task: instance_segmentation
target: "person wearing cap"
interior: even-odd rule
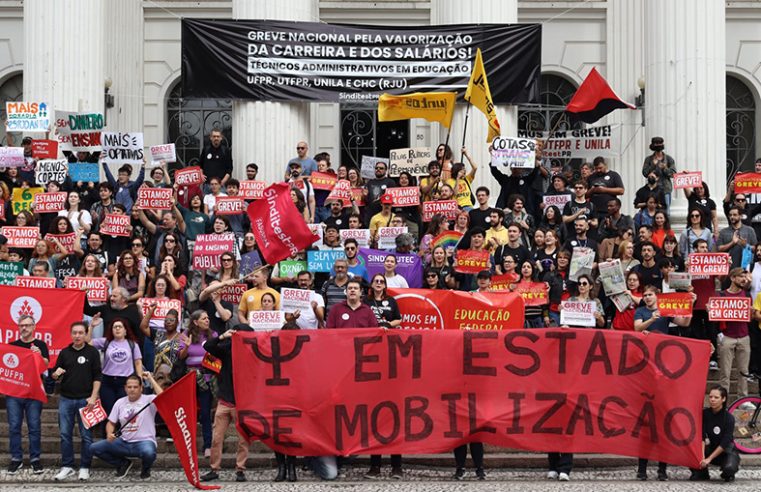
[[[35,173],[36,159],[33,158],[33,152],[32,147],[33,139],[28,136],[23,138],[21,144],[23,148],[23,151],[26,162],[24,166],[18,168],[19,178],[23,181],[27,181],[32,184],[35,183]]]
[[[381,211],[374,215],[372,217],[369,223],[369,227],[371,236],[371,241],[375,242],[377,234],[380,227],[388,227],[394,217],[392,210],[393,199],[391,195],[386,193],[381,196],[379,200],[381,204]]]
[[[654,174],[663,191],[666,204],[666,209],[669,210],[671,202],[672,184],[672,176],[676,173],[675,160],[664,152],[664,138],[657,136],[651,139],[650,149],[654,153],[645,159],[642,169],[642,174],[645,178],[649,177],[651,173]]]
[[[309,219],[308,223],[314,223],[316,206],[315,194],[314,189],[309,180],[305,179],[304,176],[301,161],[294,159],[289,162],[289,174],[286,179],[293,189],[294,188],[299,189],[305,197]]]
[[[477,288],[472,292],[482,293],[491,292],[491,285],[492,275],[489,270],[482,270],[477,274],[476,279]]]
[[[297,155],[298,156],[289,160],[286,170],[285,180],[291,178],[292,169],[291,165],[297,162],[302,171],[304,176],[311,176],[312,172],[317,171],[317,162],[312,158],[308,156],[309,146],[307,142],[303,141],[299,141],[296,146]]]
[[[107,163],[103,161],[103,168],[108,183],[115,189],[114,201],[118,204],[122,204],[125,208],[127,214],[131,213],[132,206],[137,198],[137,191],[144,182],[146,164],[143,160],[137,179],[134,181],[129,181],[133,170],[131,165],[125,164],[118,169],[118,179],[115,179]]]

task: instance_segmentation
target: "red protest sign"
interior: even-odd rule
[[[329,203],[333,201],[340,200],[342,201],[344,207],[351,206],[351,186],[349,180],[338,180],[328,196],[325,200],[325,203]]]
[[[220,297],[222,301],[229,302],[236,305],[240,303],[243,294],[248,288],[247,284],[241,283],[230,286],[226,286],[220,289]]]
[[[445,216],[447,220],[455,220],[456,216],[459,211],[458,205],[455,200],[446,200],[442,201],[428,201],[423,203],[423,222],[430,222],[433,216],[437,214],[441,214]]]
[[[56,289],[56,278],[52,277],[17,276],[15,279],[14,286],[18,287],[27,288],[52,289]]]
[[[172,309],[177,310],[178,313],[181,313],[181,301],[176,299],[162,298],[140,298],[137,302],[138,306],[141,310],[142,315],[145,316],[148,312],[151,305],[155,304],[156,308],[153,315],[153,319],[164,319],[168,311]]]
[[[243,199],[237,197],[218,197],[215,202],[214,215],[236,215],[244,213],[246,209],[246,205]]]
[[[521,281],[514,285],[513,292],[521,295],[526,305],[535,306],[539,306],[549,304],[548,291],[547,285],[543,282],[529,282]]]
[[[523,328],[525,307],[521,296],[514,293],[475,293],[447,290],[409,289],[398,289],[388,288],[389,295],[395,298],[402,314],[402,329],[440,330],[445,329],[466,330],[502,330]]]
[[[393,202],[393,206],[400,207],[417,206],[420,202],[420,188],[412,186],[414,187],[402,187],[388,188],[385,192],[392,196]]]
[[[173,205],[173,190],[170,188],[162,188],[142,187],[138,189],[138,196],[135,205],[138,209],[167,210],[171,209]]]
[[[703,456],[700,426],[710,345],[704,341],[603,330],[576,329],[514,330],[485,332],[448,330],[442,332],[369,329],[297,331],[284,330],[267,333],[238,333],[233,336],[233,385],[247,390],[235,395],[239,430],[251,440],[260,439],[275,451],[315,456],[369,454],[443,453],[468,442],[478,441],[496,446],[538,451],[558,448],[571,453],[611,453],[668,462],[680,466],[697,467]],[[315,381],[337,381],[341,384],[314,385]],[[631,391],[644,386],[648,392]]]
[[[0,393],[12,397],[33,399],[46,403],[47,399],[40,375],[47,369],[41,355],[26,348],[7,344],[0,344],[0,359],[8,369],[4,368],[0,373]]]
[[[658,311],[662,317],[688,316],[692,316],[693,304],[692,295],[687,292],[677,292],[673,293],[662,293],[657,295]]]
[[[325,190],[329,191],[332,190],[336,183],[337,179],[336,175],[334,174],[318,172],[313,172],[310,177],[310,181],[312,185],[315,190]]]
[[[262,198],[263,191],[266,187],[266,182],[262,181],[248,180],[240,181],[239,196],[245,200],[257,200]]]
[[[490,270],[490,256],[488,251],[461,250],[457,250],[454,268],[456,272],[470,274],[476,274],[484,270]]]
[[[365,206],[364,196],[364,192],[363,188],[351,188],[351,196],[355,204],[359,207]]]
[[[8,240],[7,244],[9,248],[34,248],[40,235],[40,229],[35,227],[3,226],[1,232]]]
[[[692,275],[728,275],[731,264],[731,259],[729,253],[690,253],[687,259],[688,272]]]
[[[194,245],[193,260],[193,269],[206,270],[221,267],[220,255],[227,252],[232,252],[234,248],[235,235],[231,233],[223,234],[199,234],[196,238]]]
[[[105,218],[100,227],[100,232],[112,236],[130,236],[130,232],[129,228],[130,224],[130,216],[124,215],[106,214]]]
[[[220,372],[222,365],[222,361],[219,359],[208,353],[206,353],[201,363],[202,367],[208,369],[217,374]]]
[[[58,159],[58,141],[54,140],[33,140],[32,145],[32,156],[36,159]]]
[[[50,242],[55,245],[55,251],[58,253],[63,253],[68,254],[73,252],[73,247],[76,240],[76,233],[70,233],[68,234],[46,234],[44,238],[45,240]],[[64,251],[61,251],[57,244],[55,244],[54,239],[64,247]]]
[[[81,407],[79,411],[82,422],[85,428],[89,429],[106,419],[107,415],[99,398],[92,407]]]
[[[735,175],[734,182],[735,182],[734,189],[735,193],[761,193],[761,173],[739,173]]]
[[[176,185],[183,186],[197,185],[203,183],[203,174],[201,168],[197,166],[193,166],[176,171],[174,176]]]
[[[702,186],[702,171],[694,171],[690,172],[677,173],[672,176],[674,187],[676,189],[680,189],[693,188]]]
[[[67,277],[65,281],[65,287],[72,289],[82,290],[86,291],[88,301],[93,302],[104,302],[108,300],[109,294],[109,282],[107,278],[103,277]]]
[[[710,297],[706,306],[708,313],[708,317],[710,321],[730,321],[749,322],[750,318],[752,301],[750,297]]]
[[[512,286],[517,283],[520,279],[519,275],[515,273],[508,274],[496,275],[492,276],[491,283],[491,290],[497,292],[506,291],[510,291]]]
[[[37,213],[56,213],[64,209],[67,198],[67,192],[53,192],[49,193],[39,193],[34,196],[34,211]]]

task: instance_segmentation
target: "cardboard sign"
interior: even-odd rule
[[[735,175],[734,182],[735,182],[734,189],[734,193],[761,193],[761,173],[739,173]]]
[[[359,247],[369,247],[370,239],[370,229],[344,229],[339,231],[340,238],[342,243],[349,238],[354,238],[357,242]]]
[[[229,302],[235,305],[239,304],[241,300],[243,293],[248,289],[248,285],[244,283],[239,283],[231,286],[226,286],[219,290],[221,301],[225,302]]]
[[[40,187],[35,187],[33,188],[14,188],[12,194],[13,215],[18,215],[21,211],[26,210],[31,211],[35,195],[39,193],[43,193],[44,189]]]
[[[176,149],[174,143],[170,143],[168,144],[154,145],[149,148],[151,156],[152,161],[155,162],[164,161],[168,163],[176,162]]]
[[[201,168],[197,166],[193,166],[176,171],[174,176],[175,182],[178,186],[185,186],[198,185],[203,183],[203,174]]]
[[[560,315],[560,324],[566,326],[575,327],[596,327],[596,320],[594,315],[596,311],[596,303],[593,301],[563,301],[561,304]]]
[[[130,236],[130,232],[129,228],[130,224],[130,216],[124,215],[106,214],[104,220],[101,224],[99,229],[101,233],[112,236],[123,236],[127,237]]]
[[[143,133],[139,132],[124,133],[122,132],[102,132],[102,148],[101,159],[108,164],[125,164],[142,165],[144,158]]]
[[[171,210],[173,205],[173,189],[169,188],[158,188],[142,187],[138,189],[138,197],[135,205],[138,209],[167,210]]]
[[[533,169],[536,165],[536,144],[535,140],[526,138],[502,137],[497,137],[492,142],[491,165],[504,174],[511,175],[513,168],[524,169]]]
[[[246,210],[246,205],[243,199],[236,196],[234,197],[217,197],[214,209],[214,215],[238,215],[244,213]]]
[[[250,311],[248,314],[248,324],[256,331],[261,331],[280,330],[285,322],[285,313],[282,311]]]
[[[34,211],[37,213],[56,213],[64,209],[68,194],[65,192],[55,192],[47,193],[37,193],[34,197]]]
[[[0,147],[0,167],[22,167],[26,165],[26,160],[24,156],[24,151],[23,147]]]
[[[73,252],[73,247],[76,240],[76,233],[69,233],[67,234],[46,234],[44,237],[45,240],[55,244],[54,239],[64,248],[63,252],[56,243],[55,247],[55,252],[58,253],[69,254]]]
[[[41,139],[42,140],[33,140],[32,145],[32,156],[36,159],[58,159],[58,141]]]
[[[431,201],[423,202],[423,222],[430,222],[435,214],[443,214],[448,221],[455,220],[457,215],[460,211],[456,200],[445,200],[443,201]]]
[[[532,306],[540,306],[549,304],[548,289],[547,285],[543,282],[528,282],[522,281],[517,283],[513,287],[513,292],[520,294],[524,301],[525,305]]]
[[[137,303],[143,316],[146,316],[151,305],[155,303],[157,305],[153,315],[153,319],[165,319],[168,310],[175,309],[181,316],[182,310],[181,300],[164,298],[160,299],[156,298],[140,298]],[[181,322],[178,317],[178,323],[182,323]]]
[[[278,276],[281,278],[296,278],[299,273],[303,271],[307,271],[307,262],[298,260],[284,260],[278,263]]]
[[[235,237],[233,233],[227,233],[223,234],[199,234],[196,238],[194,245],[193,258],[193,269],[206,270],[214,268],[220,268],[221,265],[220,254],[234,252]]]
[[[243,180],[245,181],[240,181],[239,196],[245,200],[256,200],[261,199],[263,195],[263,191],[267,186],[266,182],[262,181],[252,180]]]
[[[545,206],[545,214],[549,206],[554,206],[558,207],[562,214],[565,204],[572,200],[572,196],[570,194],[548,195],[545,194],[542,199]]]
[[[282,288],[280,302],[282,311],[288,313],[292,313],[297,310],[302,311],[311,310],[311,300],[313,291],[309,290],[286,288]]]
[[[403,207],[416,206],[420,204],[420,189],[415,186],[410,187],[400,187],[388,188],[385,192],[392,196],[394,207]]]
[[[687,316],[691,316],[693,309],[693,303],[691,294],[684,292],[677,292],[673,293],[661,293],[657,295],[657,305],[660,316],[664,317]]]
[[[100,179],[100,170],[97,163],[69,163],[69,175],[72,181],[77,182],[98,182]]]
[[[362,155],[361,162],[360,176],[364,179],[375,179],[375,164],[380,163],[386,164],[385,165],[388,170],[389,165],[389,159],[371,156],[366,156]]]
[[[16,102],[8,101],[6,104],[6,132],[42,133],[49,132],[50,124],[52,117],[51,112],[45,102]]]
[[[56,160],[43,160],[37,161],[35,168],[35,179],[38,184],[45,185],[51,181],[59,183],[63,183],[68,175],[68,161],[65,159],[58,159]]]
[[[674,189],[682,189],[693,188],[702,186],[702,171],[695,171],[691,172],[676,173],[672,177]]]
[[[45,277],[23,276],[24,275],[16,277],[14,285],[18,287],[29,288],[33,288],[56,289],[56,277]]]
[[[687,259],[687,268],[689,273],[694,276],[701,275],[707,275],[718,276],[728,275],[731,265],[731,256],[727,253],[690,253]]]
[[[64,113],[67,118],[67,125],[61,125],[57,124],[59,135],[69,135],[68,141],[59,139],[59,143],[64,144],[63,150],[71,150],[74,152],[92,152],[101,150],[101,135],[105,125],[105,120],[102,113]]]
[[[379,227],[377,235],[377,245],[378,249],[396,249],[396,238],[401,234],[409,232],[407,227]]]
[[[339,200],[342,201],[344,207],[351,206],[351,186],[349,180],[337,180],[335,185],[325,200],[325,204],[329,204],[331,202]]]
[[[389,171],[388,175],[392,177],[398,177],[400,173],[405,171],[414,176],[424,176],[428,174],[428,163],[433,159],[430,147],[422,147],[418,148],[412,148],[394,149],[389,152]]]
[[[331,272],[333,265],[337,259],[346,259],[345,252],[342,250],[309,250],[307,253],[307,270],[314,273],[321,272]]]
[[[89,302],[104,302],[108,300],[110,288],[110,283],[108,279],[104,277],[66,277],[65,282],[65,287],[71,289],[84,290],[87,294],[87,298]]]
[[[12,262],[0,261],[0,285],[13,285],[15,282],[15,278],[23,274],[24,267],[22,262]]]
[[[108,416],[103,407],[99,398],[93,407],[88,408],[87,406],[79,408],[79,413],[83,424],[86,429],[89,429],[101,422],[107,419]]]
[[[454,268],[456,272],[468,274],[477,274],[482,271],[490,269],[490,256],[488,251],[458,250],[456,256]]]
[[[315,190],[325,190],[329,191],[333,189],[334,185],[336,184],[337,178],[335,174],[326,173],[318,172],[313,172],[310,177],[310,181],[312,185]]]
[[[354,203],[357,207],[365,206],[364,195],[364,188],[351,188],[351,196]]]
[[[1,232],[8,239],[7,248],[24,248],[29,249],[34,248],[40,235],[40,231],[38,227],[29,227],[7,226],[3,226]]]
[[[706,307],[708,314],[709,321],[749,322],[751,315],[752,298],[748,297],[709,297]]]
[[[493,275],[491,281],[491,290],[497,292],[511,291],[514,286],[520,279],[519,275],[516,272],[511,274]]]

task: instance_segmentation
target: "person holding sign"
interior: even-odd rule
[[[326,324],[326,328],[366,328],[379,326],[374,311],[367,305],[362,303],[361,294],[362,284],[360,280],[351,277],[346,283],[346,300],[331,307],[328,316]]]
[[[262,296],[266,293],[271,293],[275,299],[275,309],[279,309],[280,305],[280,297],[279,293],[267,285],[267,280],[269,276],[269,267],[261,267],[245,277],[253,282],[253,287],[242,294],[240,304],[239,302],[238,316],[240,323],[247,324],[249,311],[261,310],[261,302]]]
[[[750,357],[749,322],[742,320],[736,321],[723,321],[718,323],[721,331],[718,345],[720,376],[719,384],[725,388],[729,388],[733,363],[736,359],[738,372],[747,373]],[[730,286],[725,290],[719,293],[719,297],[750,297],[745,287],[750,285],[746,278],[747,272],[740,267],[731,269],[729,274]],[[740,397],[748,395],[748,382],[746,377],[737,377],[737,390]]]
[[[658,288],[652,285],[646,285],[643,290],[642,301],[644,302],[644,306],[637,308],[634,315],[634,327],[635,331],[648,333],[653,332],[665,334],[669,334],[669,325],[673,323],[681,327],[689,327],[692,316],[662,317],[658,309],[657,296],[660,292]],[[693,293],[693,302],[697,298]]]
[[[741,267],[742,261],[743,251],[746,245],[754,246],[758,240],[752,227],[744,225],[741,221],[741,209],[736,206],[731,206],[728,213],[729,226],[721,230],[718,237],[717,244],[719,252],[728,252],[732,260],[732,268]]]
[[[477,171],[477,165],[473,162],[472,158],[464,146],[461,150],[471,167],[471,171],[467,174],[464,163],[459,162],[452,165],[451,172],[451,177],[444,182],[452,187],[455,193],[454,197],[460,208],[466,211],[470,211],[474,206],[472,198],[473,194],[471,186]]]
[[[184,337],[181,339],[187,347],[184,352],[186,354],[185,363],[188,371],[196,371],[197,396],[199,411],[199,421],[202,427],[202,433],[204,456],[209,457],[211,453],[212,438],[211,407],[216,385],[216,376],[202,367],[202,363],[207,352],[202,345],[218,335],[210,329],[210,319],[208,313],[202,310],[196,310],[191,314],[189,324]]]
[[[593,282],[590,276],[586,274],[578,275],[576,286],[577,288],[577,295],[569,297],[568,301],[573,302],[594,302],[595,304],[593,315],[597,329],[605,327],[605,320],[603,307],[601,301],[596,298],[592,299],[590,294],[593,284]]]
[[[138,177],[135,181],[129,181],[133,170],[131,165],[125,164],[118,169],[118,179],[115,179],[106,162],[104,160],[102,163],[107,182],[112,186],[115,191],[114,201],[124,206],[127,213],[131,213],[132,206],[137,198],[137,190],[143,185],[145,174],[146,161],[144,160],[139,172]]]

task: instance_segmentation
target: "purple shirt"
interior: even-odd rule
[[[199,334],[199,342],[190,344],[188,348],[186,361],[185,361],[188,368],[200,368],[206,353],[206,351],[203,347],[203,343],[205,343],[207,339],[203,334]],[[212,332],[212,337],[216,336],[216,332]]]
[[[137,342],[133,342],[134,346],[130,356],[130,343],[127,339],[119,341],[113,339],[108,345],[103,358],[103,365],[102,374],[110,376],[119,376],[124,377],[132,375],[135,371],[135,361],[142,358]],[[107,338],[97,338],[92,340],[92,345],[102,352],[107,343]]]
[[[135,419],[125,426],[125,422],[144,407],[153,401],[157,395],[141,395],[136,401],[130,402],[128,397],[123,397],[116,401],[109,416],[108,420],[115,424],[120,424],[122,432],[121,438],[126,442],[151,441],[155,443],[155,417],[157,410],[156,406],[151,404],[151,406],[138,415]]]

